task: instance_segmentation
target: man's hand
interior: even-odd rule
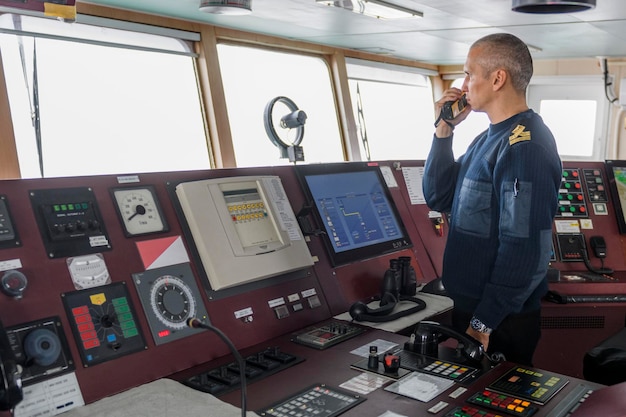
[[[436,136],[440,138],[444,137],[448,137],[452,135],[453,127],[457,125],[466,118],[471,110],[471,106],[469,102],[460,114],[452,120],[448,120],[447,123],[442,120],[440,120],[436,127]],[[445,102],[458,100],[464,93],[458,88],[452,88],[445,91],[440,99],[435,104],[435,113],[438,118]]]
[[[482,344],[485,352],[487,352],[488,347],[489,343],[490,335],[486,333],[482,333],[475,330],[470,327],[472,326],[468,326],[466,333],[471,336]]]

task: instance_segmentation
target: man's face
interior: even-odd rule
[[[479,59],[481,52],[481,47],[475,47],[470,49],[464,66],[465,78],[462,88],[466,95],[468,102],[471,106],[473,111],[485,112],[487,106],[491,100],[492,94],[492,85],[491,74],[485,74],[483,67],[479,65]]]

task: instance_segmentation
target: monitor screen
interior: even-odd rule
[[[608,160],[604,163],[607,171],[609,187],[616,215],[619,230],[621,234],[626,234],[626,160]]]
[[[383,176],[378,166],[364,163],[337,163],[329,164],[300,165],[296,167],[296,172],[301,183],[307,199],[307,204],[311,206],[319,226],[323,231],[322,236],[333,266],[345,264],[411,247],[411,242],[399,215]]]

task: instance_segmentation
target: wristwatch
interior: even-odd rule
[[[477,318],[473,316],[470,322],[470,325],[472,329],[480,333],[489,334],[491,334],[492,330],[492,329],[487,326],[483,323]]]

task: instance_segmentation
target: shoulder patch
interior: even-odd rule
[[[531,135],[529,131],[525,131],[525,126],[521,125],[517,125],[513,130],[511,135],[509,137],[509,145],[513,145],[516,143],[523,141],[527,141],[531,140]]]

